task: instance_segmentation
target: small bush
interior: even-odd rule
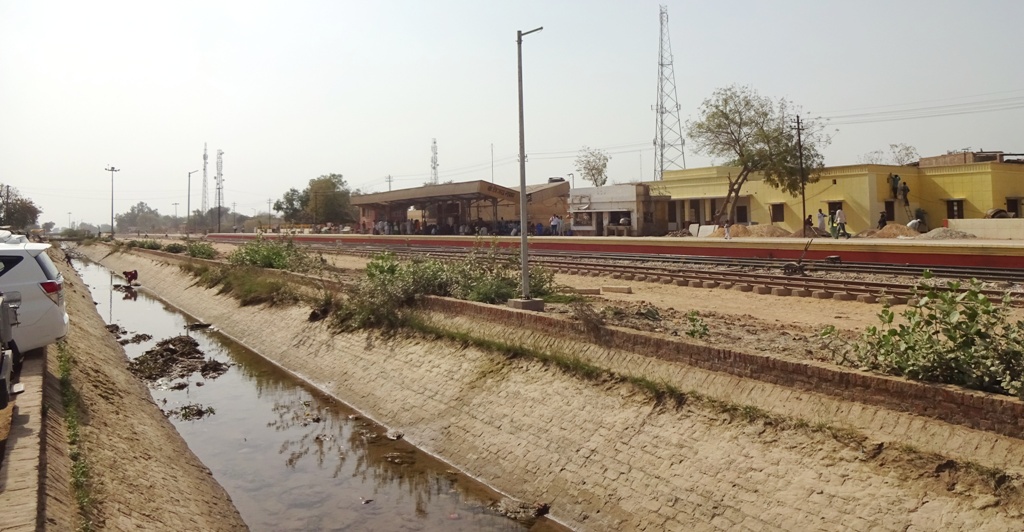
[[[186,252],[188,249],[186,245],[178,242],[174,242],[164,245],[162,248],[163,251],[170,253],[178,254]]]
[[[150,240],[130,240],[125,244],[129,249],[133,248],[137,248],[153,250],[161,250],[161,245],[157,241],[149,239]]]
[[[204,259],[216,259],[217,253],[211,244],[203,242],[190,241],[186,243],[186,250],[188,255],[192,257]]]
[[[197,278],[197,284],[207,288],[218,288],[218,294],[229,295],[238,300],[242,306],[268,304],[272,306],[279,305],[293,304],[300,300],[298,292],[286,281],[266,276],[263,272],[258,269],[250,267],[212,267],[203,265],[182,264],[181,269]]]
[[[685,333],[689,337],[700,339],[706,338],[709,334],[709,327],[699,315],[696,311],[690,311],[686,316],[688,324],[688,328]]]
[[[229,262],[234,265],[253,266],[264,268],[297,271],[307,271],[311,269],[315,262],[308,253],[296,246],[292,240],[269,240],[261,238],[249,242],[239,247],[228,256]]]
[[[990,301],[981,291],[981,284],[973,280],[964,287],[960,282],[949,282],[945,289],[930,287],[917,294],[917,304],[905,308],[897,325],[895,314],[887,305],[878,315],[882,325],[869,327],[853,348],[855,363],[868,369],[918,380],[961,385],[970,388],[1024,397],[1024,322],[1009,322],[1010,300],[1007,293],[1001,302]]]

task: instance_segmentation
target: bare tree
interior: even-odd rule
[[[589,181],[596,187],[600,187],[606,184],[608,179],[606,171],[608,162],[611,158],[600,149],[594,149],[584,146],[580,151],[575,162],[575,170],[580,173],[583,179]]]
[[[761,96],[752,87],[734,86],[718,89],[700,106],[698,119],[687,121],[687,134],[694,142],[697,151],[715,158],[726,159],[727,164],[741,168],[738,174],[728,176],[728,190],[725,200],[715,218],[720,220],[731,211],[743,187],[753,172],[760,172],[766,184],[796,196],[801,189],[800,154],[794,120],[797,114],[792,103],[784,99],[775,100]],[[831,140],[824,134],[822,125],[812,120],[803,120],[801,138],[805,182],[816,182],[824,161],[821,151]]]
[[[874,150],[860,156],[858,161],[862,164],[884,164],[901,166],[905,166],[918,161],[920,157],[915,147],[904,143],[889,144],[889,153],[887,154],[882,150]]]
[[[919,160],[920,158],[917,149],[913,146],[903,143],[889,144],[891,162],[896,165],[903,166],[908,165]]]

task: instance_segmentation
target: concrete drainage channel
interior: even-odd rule
[[[392,434],[259,356],[219,334],[214,327],[195,326],[187,317],[139,291],[125,288],[122,280],[100,265],[87,262],[75,264],[112,332],[120,334],[129,359],[136,360],[162,340],[188,334],[207,358],[230,366],[223,375],[203,377],[198,372],[183,377],[158,379],[150,388],[154,400],[168,414],[180,434],[230,495],[246,523],[254,530],[323,529],[394,530],[565,530],[546,518],[515,520],[500,514],[509,510],[501,495],[402,440],[400,434]]]

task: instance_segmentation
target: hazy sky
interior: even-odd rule
[[[495,182],[509,186],[519,185],[515,30],[545,29],[523,39],[528,183],[573,172],[574,157],[583,145],[608,150],[612,182],[652,179],[660,4],[647,0],[559,1],[282,1],[68,2],[0,0],[0,182],[17,188],[43,208],[42,221],[99,223],[110,219],[110,164],[122,169],[114,178],[115,211],[122,212],[141,200],[165,214],[185,215],[188,171],[202,168],[203,143],[210,145],[208,203],[215,205],[216,150],[224,150],[225,204],[244,214],[267,211],[267,201],[324,173],[342,173],[353,188],[385,192],[389,173],[396,188],[419,186],[430,177],[431,138],[438,139],[440,181],[491,180],[492,144]],[[830,165],[855,164],[863,154],[900,142],[915,145],[923,156],[963,148],[1024,152],[1024,72],[1019,61],[1024,3],[1016,0],[930,1],[721,0],[668,2],[672,49],[681,119],[687,120],[716,88],[746,83],[765,96],[789,98],[811,116],[834,116],[830,129],[837,129],[825,162]],[[201,205],[202,171],[192,175],[191,208]],[[688,167],[714,163],[687,148]]]

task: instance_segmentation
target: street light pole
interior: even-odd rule
[[[120,170],[111,165],[110,167],[104,169],[111,172],[111,232],[110,236],[113,241],[115,233],[114,224],[114,173]]]
[[[534,305],[526,305],[525,302],[530,300],[530,278],[528,264],[527,212],[526,175],[526,165],[524,119],[523,86],[522,51],[522,38],[526,35],[542,30],[543,26],[526,32],[517,31],[518,84],[519,139],[520,187],[520,221],[521,243],[521,276],[523,308],[529,307],[539,310],[543,309],[541,300],[539,309]]]
[[[199,170],[188,172],[187,213],[186,236],[189,236],[191,231],[191,213],[190,204],[191,194],[190,190],[191,176],[194,173],[198,172]],[[204,157],[205,160],[205,154]]]
[[[69,218],[68,229],[71,230],[72,228],[72,224],[71,217],[72,213],[70,210],[68,213]]]
[[[571,173],[571,172],[566,175],[570,176],[571,180],[571,187],[574,188],[574,173]]]

